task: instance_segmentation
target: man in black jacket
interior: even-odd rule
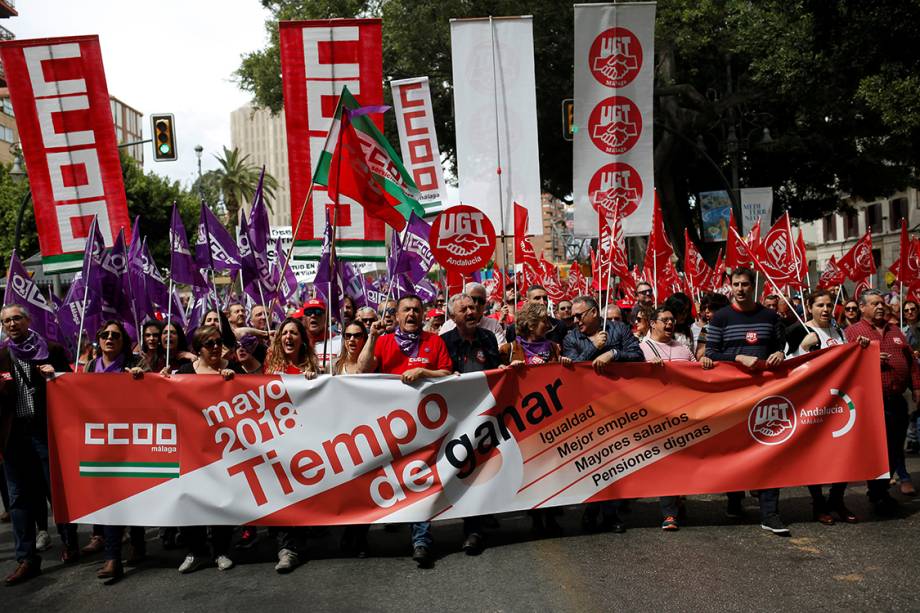
[[[556,343],[561,346],[567,334],[571,328],[563,321],[552,317],[548,317],[551,328],[546,335],[547,339]],[[549,307],[549,299],[547,290],[541,285],[534,284],[527,289],[526,296],[526,302],[531,303],[537,303]],[[506,330],[506,340],[509,344],[514,341],[516,337],[516,333],[515,324],[510,324]]]
[[[604,374],[611,362],[644,362],[644,356],[637,340],[633,335],[629,326],[622,322],[608,319],[605,323],[602,317],[596,300],[589,296],[578,296],[573,301],[572,312],[575,328],[569,331],[564,340],[562,354],[576,362],[591,361],[597,374]],[[590,532],[596,530],[598,513],[602,514],[601,528],[618,533],[625,532],[625,526],[618,515],[619,501],[606,501],[599,504],[587,504],[582,520],[583,529]]]
[[[34,482],[35,466],[41,466],[48,490],[51,491],[48,449],[45,379],[53,376],[56,371],[65,372],[70,370],[65,350],[61,345],[47,342],[34,331],[30,330],[30,318],[27,310],[19,305],[6,305],[0,311],[0,321],[9,341],[0,351],[0,442],[3,452],[3,466],[10,493],[10,509],[15,539],[15,553],[18,566],[5,580],[7,586],[20,583],[41,574],[41,559],[36,550],[36,510],[45,508],[44,489]],[[57,525],[65,547],[62,559],[65,563],[75,561],[78,555],[76,525]]]
[[[491,332],[478,326],[479,322],[476,305],[473,299],[465,293],[450,297],[449,308],[455,327],[441,337],[447,347],[453,366],[453,370],[460,373],[469,373],[495,369],[499,367],[501,360],[495,335]],[[469,517],[463,519],[465,538],[462,548],[469,555],[479,555],[485,546],[482,530],[482,522],[480,517]]]

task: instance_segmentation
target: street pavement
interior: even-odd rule
[[[894,495],[902,504],[898,519],[873,518],[861,483],[848,489],[847,504],[863,521],[856,525],[823,526],[813,521],[807,489],[783,489],[780,510],[793,535],[786,539],[760,529],[755,499],[745,498],[748,521],[738,522],[725,518],[725,496],[693,496],[687,501],[688,517],[680,532],[663,534],[656,500],[635,501],[625,519],[629,529],[625,534],[582,534],[579,507],[566,508],[561,519],[565,534],[556,538],[535,538],[530,532],[530,520],[524,512],[499,516],[500,526],[487,533],[488,550],[474,558],[461,553],[462,527],[458,521],[436,523],[434,529],[438,559],[433,569],[418,569],[410,558],[407,526],[374,527],[369,534],[372,558],[343,558],[338,551],[340,527],[311,536],[309,561],[287,576],[274,573],[274,548],[265,528],[255,549],[235,556],[237,567],[223,573],[212,566],[186,576],[176,573],[185,551],[163,551],[155,529],[148,530],[149,562],[129,570],[123,581],[105,586],[94,575],[101,562],[100,554],[66,567],[58,561],[60,543],[54,534],[55,547],[44,554],[43,575],[18,587],[0,587],[0,611],[247,611],[613,611],[740,611],[811,610],[834,611],[920,610],[917,588],[920,571],[920,500]],[[14,568],[11,527],[9,523],[0,525],[0,571],[4,576]],[[910,456],[907,468],[920,473],[920,458]],[[88,527],[81,527],[81,544],[88,540]]]

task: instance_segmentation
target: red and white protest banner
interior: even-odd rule
[[[297,376],[239,376],[229,381],[206,375],[132,378],[126,374],[67,374],[48,383],[51,468],[56,521],[113,525],[292,525],[388,523],[453,518],[603,500],[772,488],[873,479],[888,475],[878,348],[847,344],[789,360],[773,372],[752,374],[731,363],[704,372],[697,364],[620,364],[616,375],[598,376],[589,364],[541,366],[453,376],[409,386],[390,375],[305,378]]]
[[[332,205],[325,186],[314,186],[311,201],[305,203],[313,175],[321,160],[327,135],[335,115],[337,101],[345,85],[363,106],[383,104],[381,19],[337,19],[333,20],[283,21],[280,26],[281,61],[291,194],[292,225],[296,227],[304,205],[307,209],[295,240],[295,257],[299,259],[320,259],[325,223],[325,208]],[[359,203],[343,194],[336,219],[337,231],[336,250],[339,257],[355,260],[385,261],[385,226],[383,222],[367,215]],[[383,131],[382,115],[371,115],[376,126]]]
[[[575,4],[574,99],[575,124],[573,174],[575,209],[575,233],[582,236],[593,236],[597,229],[596,211],[611,214],[617,206],[622,217],[626,236],[646,235],[650,234],[654,190],[652,122],[653,95],[655,2],[609,4]]]
[[[450,23],[457,162],[460,201],[484,211],[502,236],[511,236],[514,230],[513,203],[525,206],[529,214],[528,235],[543,234],[540,182],[532,18],[528,17],[452,19]]]
[[[420,193],[418,201],[426,208],[426,216],[437,214],[442,204],[446,201],[447,195],[433,115],[428,77],[390,81],[403,162],[411,174]]]
[[[450,271],[459,274],[470,274],[483,268],[494,254],[496,239],[494,226],[483,211],[467,205],[459,205],[441,211],[432,223],[429,240],[432,253],[439,264]]]
[[[113,121],[98,37],[92,36],[0,41],[0,51],[29,177],[44,271],[68,271],[81,269],[85,243],[92,219],[96,217],[106,245],[111,246],[122,227],[130,240],[130,225]]]

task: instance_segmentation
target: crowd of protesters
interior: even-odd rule
[[[331,325],[326,303],[313,297],[272,327],[263,306],[232,303],[224,311],[209,311],[195,330],[184,330],[173,321],[150,320],[139,327],[135,344],[122,321],[106,321],[76,361],[76,369],[88,373],[127,372],[139,379],[147,373],[212,375],[228,379],[249,374],[324,375],[395,374],[406,384],[447,375],[555,363],[589,362],[599,375],[615,372],[618,362],[691,362],[703,369],[716,368],[719,362],[733,362],[750,371],[775,369],[787,358],[842,343],[879,343],[888,457],[893,478],[868,482],[868,497],[874,513],[890,516],[898,513],[898,502],[888,491],[896,478],[902,496],[916,495],[904,462],[905,436],[908,450],[919,452],[916,412],[910,420],[909,409],[920,400],[920,313],[917,302],[898,303],[895,297],[870,289],[854,300],[840,299],[841,293],[818,290],[797,299],[770,294],[757,301],[755,274],[742,267],[730,274],[731,295],[703,294],[696,301],[678,292],[657,305],[651,284],[638,284],[635,303],[599,303],[594,296],[580,296],[551,305],[546,288],[533,284],[519,297],[509,285],[501,302],[490,302],[485,286],[471,282],[445,304],[444,295],[427,305],[414,294],[383,302],[377,310],[345,300],[338,323]],[[12,586],[41,573],[41,552],[53,547],[47,524],[50,492],[45,380],[74,366],[63,347],[31,331],[29,311],[20,305],[5,305],[0,315],[7,342],[0,350],[0,437],[3,461],[3,521],[12,521],[17,565],[5,581]],[[164,549],[184,547],[188,553],[177,570],[185,574],[210,565],[224,572],[234,567],[234,556],[258,541],[258,528],[226,526],[160,527]],[[88,541],[81,548],[75,525],[58,525],[64,564],[102,552],[104,564],[96,573],[103,580],[116,580],[148,556],[144,527],[94,526]],[[810,485],[815,520],[826,525],[859,520],[845,505],[846,483]],[[306,558],[310,527],[276,527],[268,531],[277,544],[277,572],[289,573]],[[584,531],[626,531],[623,513],[630,500],[585,504],[580,523]],[[780,489],[756,491],[762,529],[781,536],[790,534],[779,514]],[[432,565],[434,540],[430,521],[410,524],[412,558],[421,566]],[[492,517],[471,517],[463,520],[463,551],[474,556],[486,547],[485,527],[496,522]],[[685,496],[665,496],[659,499],[663,531],[677,531],[686,518]],[[367,526],[347,526],[340,537],[343,554],[363,557],[371,554]],[[560,535],[559,508],[530,512],[535,534]],[[726,514],[734,518],[744,518],[743,492],[728,492]]]

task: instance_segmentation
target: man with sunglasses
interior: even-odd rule
[[[549,332],[546,334],[546,338],[562,347],[562,345],[569,329],[562,320],[547,316],[547,320],[551,327]],[[535,284],[529,287],[526,292],[526,302],[541,304],[549,308],[549,299],[547,290],[541,285]],[[516,331],[513,323],[506,328],[506,338],[508,343],[514,342],[516,336]]]
[[[476,325],[481,328],[493,333],[499,346],[503,345],[506,341],[506,334],[504,329],[500,323],[495,319],[488,317],[484,317],[485,309],[487,302],[487,293],[485,287],[479,283],[472,282],[465,285],[463,293],[469,297],[474,303],[475,307],[475,311]],[[440,331],[440,335],[444,335],[457,327],[453,319],[453,313],[448,313],[449,318],[445,322]]]
[[[569,300],[561,300],[556,307],[556,313],[561,321],[562,321],[567,331],[572,329],[575,325],[572,316],[572,302]]]
[[[341,337],[337,335],[330,335],[327,320],[327,311],[325,302],[318,298],[311,298],[304,303],[302,320],[315,351],[318,364],[323,372],[327,373],[331,372],[332,367],[341,352]]]
[[[644,358],[638,342],[633,335],[630,327],[622,322],[610,320],[603,322],[597,301],[593,297],[584,295],[576,297],[573,301],[572,311],[575,327],[566,334],[562,347],[562,354],[576,362],[591,361],[597,374],[604,374],[611,362],[643,362]],[[582,520],[582,525],[585,531],[592,532],[597,528],[597,519],[600,512],[602,516],[601,529],[620,533],[625,532],[625,527],[618,514],[619,501],[606,501],[601,503],[587,505]]]
[[[642,281],[637,284],[636,289],[636,302],[629,314],[629,324],[634,326],[638,313],[644,308],[654,308],[654,291],[652,287],[648,282]]]
[[[36,513],[45,511],[45,488],[35,481],[36,467],[40,467],[49,492],[51,487],[47,430],[46,379],[53,377],[55,372],[67,372],[71,370],[64,348],[59,344],[47,341],[30,328],[30,315],[21,305],[5,305],[0,312],[0,321],[9,340],[0,350],[0,446],[10,499],[9,509],[12,519],[17,567],[4,581],[8,585],[18,584],[41,574],[41,559],[36,550]],[[76,524],[58,524],[58,530],[65,548],[60,559],[66,563],[75,562],[79,555]]]
[[[378,320],[377,314],[373,307],[365,306],[360,308],[356,311],[355,320],[359,321],[364,324],[365,328],[369,329],[371,325]]]
[[[379,313],[379,320],[382,321],[385,331],[385,333],[389,334],[394,332],[396,328],[396,323],[397,301],[393,300],[389,300],[378,305]]]

